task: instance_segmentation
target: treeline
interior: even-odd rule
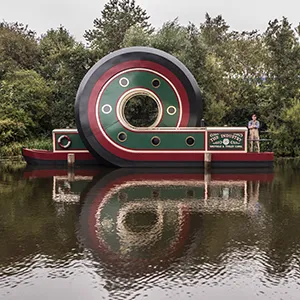
[[[177,57],[188,67],[198,81],[204,100],[204,114],[206,123],[211,126],[245,126],[253,113],[257,114],[259,119],[271,135],[274,152],[280,156],[300,156],[300,25],[294,28],[285,17],[270,21],[265,32],[260,33],[256,30],[249,32],[232,31],[221,15],[213,17],[206,13],[204,22],[199,25],[191,23],[183,27],[177,19],[165,23],[158,30],[150,24],[148,13],[132,0],[110,0],[104,7],[99,18],[94,20],[92,29],[86,31],[84,35],[87,45],[77,41],[65,27],[51,29],[41,36],[37,35],[24,24],[0,22],[0,149],[7,149],[15,145],[15,149],[33,140],[49,137],[53,128],[75,127],[74,116],[74,104],[76,92],[80,82],[90,67],[103,56],[117,49],[130,46],[151,46],[165,51]]]

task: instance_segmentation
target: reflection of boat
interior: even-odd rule
[[[78,176],[85,176],[92,177],[101,174],[105,174],[113,169],[109,169],[103,168],[99,169],[97,166],[93,166],[69,169],[65,167],[51,166],[33,166],[27,165],[24,169],[23,174],[24,178],[47,178],[55,176],[67,176],[71,178]]]
[[[253,208],[248,205],[249,190],[247,182],[252,181],[269,182],[273,181],[273,174],[216,174],[205,175],[196,171],[188,173],[184,170],[161,170],[154,172],[148,169],[144,170],[120,169],[103,176],[95,178],[81,196],[82,204],[80,219],[80,236],[85,246],[91,249],[96,256],[111,265],[142,272],[149,265],[161,265],[169,263],[185,251],[185,246],[192,230],[196,227],[203,226],[202,214],[215,209],[229,212],[234,211],[246,213]]]
[[[100,169],[96,167],[91,166],[88,168],[75,168],[73,169],[61,168],[50,166],[48,168],[45,166],[29,166],[27,165],[23,173],[24,178],[30,179],[39,178],[52,178],[53,181],[52,198],[53,201],[58,203],[72,203],[79,202],[80,198],[80,194],[85,188],[88,183],[92,180],[94,176],[101,174],[105,174],[111,171],[111,169]]]

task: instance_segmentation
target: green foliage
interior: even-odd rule
[[[151,33],[144,28],[138,24],[136,24],[129,28],[126,32],[123,40],[121,46],[125,48],[125,47],[142,46],[150,46],[151,42],[151,37],[152,39]]]
[[[2,81],[0,91],[0,120],[8,119],[14,122],[16,127],[18,125],[25,130],[26,130],[28,135],[45,133],[49,127],[49,116],[50,106],[49,99],[52,92],[51,88],[47,84],[46,80],[33,70],[28,70],[24,71],[17,71],[13,73],[8,73]]]
[[[34,32],[28,29],[28,27],[16,22],[11,24],[5,22],[1,22],[0,25],[0,81],[5,74],[9,71],[21,69],[34,69],[38,66],[40,59],[40,54],[37,41],[36,41]]]
[[[4,120],[0,120],[0,147],[2,147],[11,143],[22,140],[27,136],[26,128],[24,124],[20,122],[16,122],[11,119],[2,119]]]
[[[0,155],[1,157],[5,157],[20,156],[22,147],[25,147],[31,149],[53,150],[52,142],[51,137],[46,137],[40,136],[42,137],[34,138],[27,138],[23,140],[18,142],[13,142],[5,144],[0,146]]]
[[[133,26],[138,25],[143,29],[151,33],[153,30],[148,22],[149,17],[146,12],[138,5],[136,5],[135,0],[109,0],[105,5],[101,13],[101,17],[94,20],[94,29],[86,31],[84,36],[90,44],[92,48],[97,49],[102,56],[120,48],[122,44],[127,31]]]
[[[89,50],[75,40],[65,28],[60,27],[56,30],[52,29],[42,36],[40,42],[40,48],[42,59],[42,63],[40,67],[40,72],[45,79],[51,83],[52,89],[50,113],[51,117],[51,127],[54,128],[75,127],[74,112],[74,103],[78,86],[89,68],[96,62],[96,56],[95,52]]]
[[[132,0],[109,0],[104,6],[100,17],[95,19],[93,29],[85,31],[84,37],[89,43],[88,47],[79,42],[62,26],[56,29],[51,29],[38,38],[33,30],[19,23],[0,22],[0,149],[16,149],[29,140],[46,136],[55,128],[75,127],[74,114],[74,103],[78,86],[88,70],[98,60],[110,52],[122,47],[139,46],[151,46],[174,55],[188,67],[198,82],[203,96],[205,121],[208,126],[246,126],[253,112],[257,114],[264,130],[268,129],[272,142],[273,149],[278,156],[300,156],[300,57],[300,25],[295,28],[286,19],[270,21],[265,32],[261,35],[255,30],[248,32],[234,32],[221,15],[213,17],[206,13],[204,22],[197,26],[191,23],[185,26],[181,25],[178,19],[167,21],[156,31],[150,26],[148,13]],[[135,99],[128,109],[127,118],[137,124],[146,124],[156,113],[153,107],[143,107],[141,100]]]
[[[224,124],[224,119],[227,110],[225,102],[221,100],[219,101],[211,101],[209,105],[207,105],[207,109],[206,109],[204,117],[206,121],[207,122],[208,122],[210,126],[223,126],[228,124]]]

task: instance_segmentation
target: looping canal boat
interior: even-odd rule
[[[152,168],[163,167],[213,167],[221,168],[244,167],[258,168],[272,167],[274,158],[274,152],[264,152],[258,153],[248,152],[248,127],[208,127],[200,126],[203,115],[203,102],[199,86],[190,71],[176,58],[160,50],[147,47],[130,47],[113,52],[103,58],[90,69],[82,80],[77,93],[75,104],[75,117],[77,129],[57,129],[53,131],[53,151],[22,148],[22,154],[28,164],[43,165],[101,165],[131,168],[148,167]],[[146,103],[150,108],[146,114],[147,123],[140,124],[128,116],[128,109],[138,103]],[[141,115],[141,119],[146,117]]]

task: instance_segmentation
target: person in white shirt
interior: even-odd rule
[[[259,130],[260,124],[258,120],[257,119],[255,114],[252,115],[252,121],[251,119],[248,123],[248,127],[250,131],[250,152],[253,152],[254,140],[257,148],[257,152],[259,153],[260,152],[259,135]]]

